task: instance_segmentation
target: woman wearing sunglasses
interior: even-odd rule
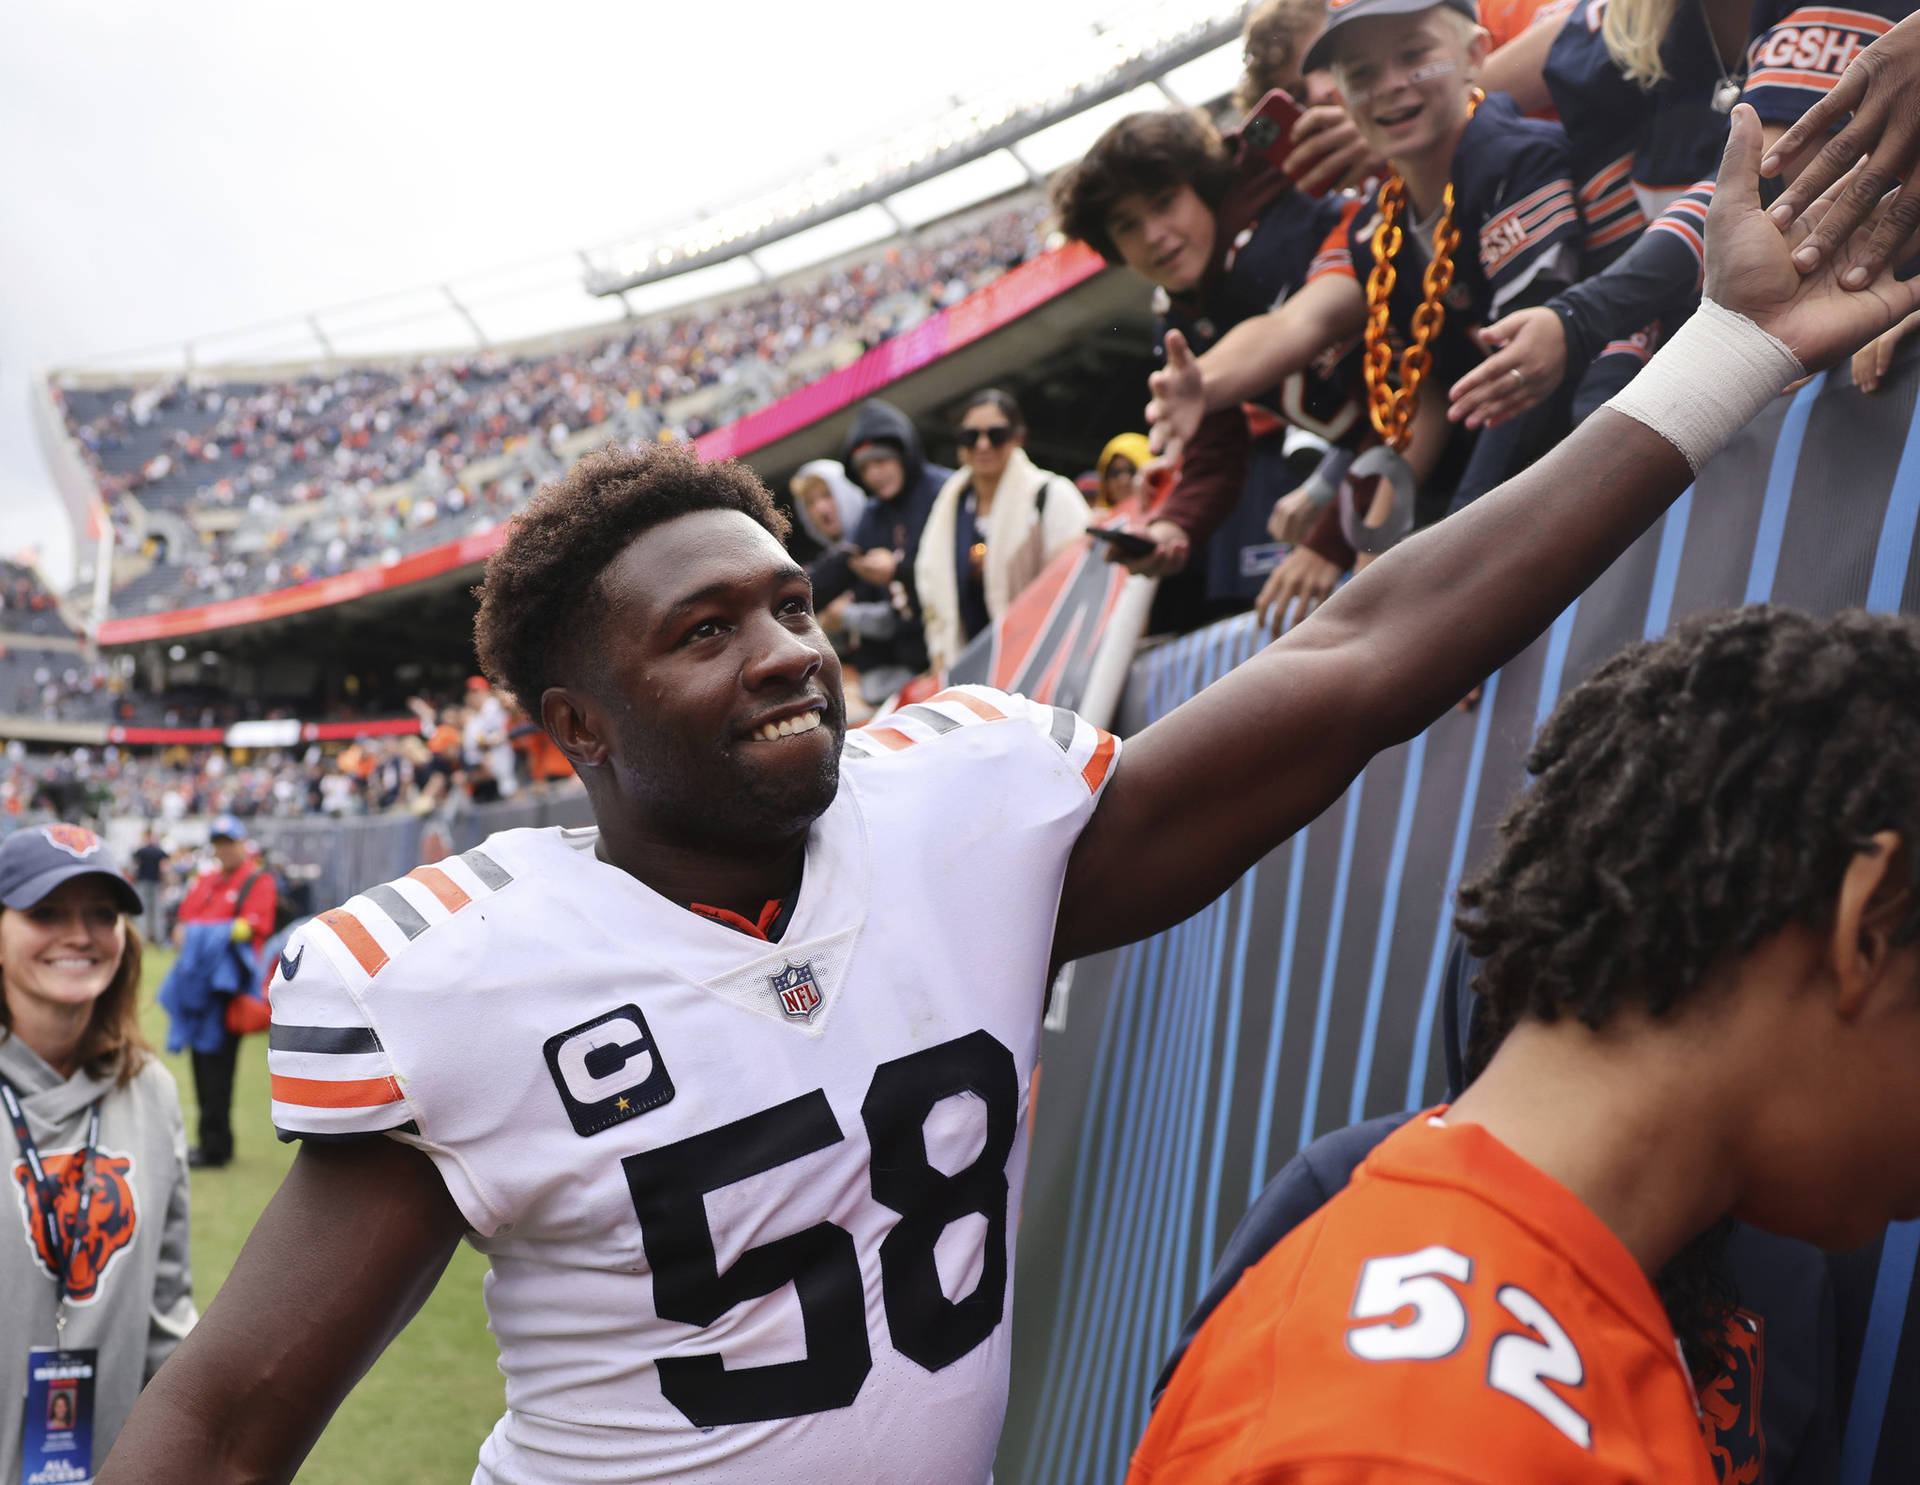
[[[914,566],[932,669],[939,672],[950,666],[971,639],[996,620],[1057,552],[1084,532],[1090,518],[1087,504],[1070,479],[1035,467],[1022,448],[1026,427],[1018,403],[1004,391],[986,388],[965,402],[955,431],[962,467],[944,484],[932,507]]]

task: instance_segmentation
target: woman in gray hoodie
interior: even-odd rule
[[[0,1480],[20,1481],[29,1443],[26,1479],[83,1480],[106,1455],[143,1386],[195,1322],[189,1263],[188,1181],[184,1127],[174,1082],[138,1031],[141,943],[133,923],[141,904],[98,835],[79,826],[53,825],[23,829],[0,842],[0,1165],[12,1216],[0,1217]],[[40,1407],[25,1434],[21,1398]]]

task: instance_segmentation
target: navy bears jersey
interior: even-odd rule
[[[1524,293],[1532,303],[1577,277],[1582,228],[1575,202],[1566,137],[1559,124],[1524,117],[1508,95],[1492,92],[1480,105],[1457,146],[1450,178],[1454,191],[1453,225],[1459,233],[1453,285],[1447,295],[1445,324],[1433,345],[1435,376],[1442,387],[1483,359],[1467,331],[1518,307]],[[1405,219],[1405,239],[1396,263],[1399,275],[1390,303],[1395,343],[1402,341],[1422,298],[1422,278],[1430,251]],[[1346,254],[1330,253],[1318,260],[1318,272],[1345,272],[1364,284],[1374,265],[1372,240],[1379,217],[1377,189],[1346,225]]]
[[[1172,298],[1159,292],[1155,305],[1162,319],[1155,345],[1164,345],[1166,329],[1180,329],[1196,353],[1203,352],[1235,325],[1279,307],[1309,280],[1324,242],[1356,210],[1356,198],[1331,193],[1318,199],[1289,188],[1230,238],[1218,273],[1210,274],[1199,293]],[[1286,379],[1268,402],[1293,424],[1334,442],[1363,435],[1368,425],[1355,392],[1360,385],[1358,342],[1332,348],[1309,368]]]
[[[1660,54],[1668,76],[1649,91],[1626,79],[1608,51],[1601,33],[1608,0],[1580,0],[1552,44],[1545,71],[1548,87],[1568,132],[1591,260],[1607,261],[1682,193],[1715,176],[1726,139],[1727,117],[1712,107],[1723,70],[1699,6],[1683,3],[1676,12]],[[1912,9],[1908,0],[1866,0],[1857,8],[1838,9],[1786,0],[1757,0],[1752,13],[1749,47],[1735,74],[1744,76],[1744,98],[1767,124],[1789,125],[1830,88],[1852,58]]]

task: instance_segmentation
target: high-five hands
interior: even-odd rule
[[[1802,166],[1768,214],[1782,230],[1797,222],[1829,189],[1854,172],[1829,211],[1796,244],[1795,265],[1807,274],[1826,262],[1873,215],[1877,223],[1838,276],[1841,284],[1852,291],[1866,287],[1890,262],[1900,262],[1906,242],[1920,226],[1920,16],[1909,16],[1855,57],[1834,87],[1781,136],[1760,167],[1770,177],[1798,164]]]
[[[1825,367],[1846,356],[1920,306],[1920,280],[1898,283],[1886,264],[1905,260],[1913,233],[1900,227],[1899,197],[1846,227],[1820,268],[1803,276],[1795,258],[1799,249],[1810,243],[1859,181],[1863,167],[1836,178],[1784,231],[1761,206],[1758,189],[1763,134],[1757,113],[1745,104],[1735,107],[1713,204],[1708,214],[1705,293],[1719,305],[1742,314],[1781,341],[1809,371]]]

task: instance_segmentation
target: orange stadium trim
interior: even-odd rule
[[[270,1074],[270,1095],[273,1101],[290,1105],[320,1108],[368,1108],[399,1102],[403,1096],[393,1076],[353,1080],[320,1080]]]
[[[407,874],[409,879],[419,882],[450,913],[457,912],[471,901],[469,895],[443,871],[434,866],[426,865],[417,868]]]
[[[389,956],[358,919],[343,909],[334,909],[320,915],[320,920],[331,928],[353,955],[365,973],[371,976],[376,975],[388,962]]]

